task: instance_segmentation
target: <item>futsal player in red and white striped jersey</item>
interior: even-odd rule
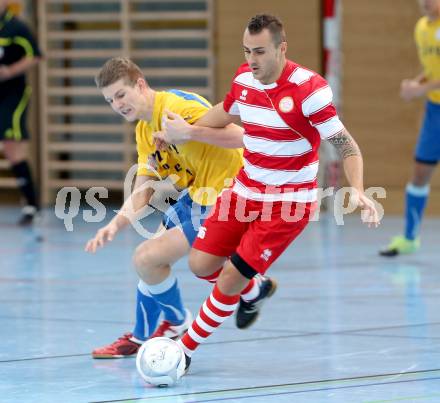
[[[212,292],[201,308],[198,316],[180,342],[190,362],[191,355],[234,311],[238,305],[237,324],[256,315],[262,302],[272,293],[273,287],[264,275],[270,266],[302,231],[310,220],[317,197],[318,148],[322,139],[330,141],[341,154],[347,179],[356,192],[353,201],[365,211],[364,220],[375,225],[379,223],[378,214],[372,201],[365,196],[363,185],[363,161],[358,145],[340,121],[332,101],[332,92],[326,80],[314,72],[286,58],[287,45],[282,24],[278,18],[265,14],[252,17],[244,33],[243,46],[247,63],[239,68],[223,103],[218,104],[192,127],[177,115],[169,114],[164,120],[167,130],[157,134],[157,138],[173,143],[191,140],[231,146],[229,139],[217,135],[210,127],[222,127],[232,122],[241,123],[244,129],[243,142],[236,147],[244,146],[244,166],[237,175],[232,186],[219,197],[214,211],[201,228],[190,255],[190,265],[193,272],[201,278],[218,271],[218,267],[223,266]],[[260,279],[259,294],[246,302],[240,295],[254,276]]]

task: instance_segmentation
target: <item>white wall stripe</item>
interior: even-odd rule
[[[232,305],[224,304],[220,302],[212,295],[210,295],[209,299],[214,306],[220,310],[226,312],[230,312],[234,311],[238,304],[238,302]]]
[[[236,179],[234,185],[232,189],[235,193],[247,199],[258,201],[273,202],[279,201],[284,202],[299,202],[303,203],[317,201],[317,189],[302,190],[293,192],[287,192],[276,194],[269,194],[256,192],[252,191],[247,188]]]
[[[245,159],[244,160],[244,169],[249,178],[267,185],[272,185],[299,184],[313,181],[316,177],[318,170],[318,162],[316,162],[304,167],[298,171],[278,170],[254,166]]]
[[[269,127],[277,128],[288,129],[289,127],[281,118],[275,110],[265,109],[258,107],[250,105],[242,104],[238,105],[240,112],[241,120],[248,123],[258,125]]]
[[[245,147],[249,151],[271,156],[297,156],[302,155],[312,150],[310,142],[305,138],[292,141],[275,141],[249,136],[245,132],[243,139]]]
[[[316,91],[307,98],[302,102],[302,109],[304,116],[308,117],[309,116],[324,108],[324,107],[332,102],[332,92],[329,86],[326,86]]]
[[[205,322],[203,320],[200,316],[197,316],[196,321],[197,324],[204,330],[210,333],[217,329],[209,325]]]

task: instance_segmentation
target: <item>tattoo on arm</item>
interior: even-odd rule
[[[350,156],[361,156],[360,150],[357,144],[350,134],[345,130],[344,130],[327,140],[338,150],[341,157],[344,159]]]

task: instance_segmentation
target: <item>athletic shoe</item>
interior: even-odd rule
[[[22,211],[22,215],[17,223],[20,226],[29,226],[33,224],[34,224],[38,217],[38,211],[36,207],[28,205],[28,206],[23,207]]]
[[[393,237],[390,243],[386,249],[380,251],[379,253],[381,256],[392,257],[396,256],[400,254],[410,254],[416,252],[420,247],[420,239],[418,238],[414,240],[410,240],[403,236],[397,236]]]
[[[249,301],[244,301],[241,297],[238,309],[236,315],[236,326],[240,329],[244,329],[250,327],[257,319],[259,315],[262,305],[266,299],[272,296],[275,292],[277,288],[277,284],[275,280],[265,276],[260,276],[261,281],[260,286],[260,293],[258,297],[253,300]]]
[[[140,347],[143,342],[139,340],[138,342],[134,340],[132,333],[127,333],[111,344],[94,350],[92,353],[93,358],[103,359],[122,358],[130,357],[136,355]],[[185,321],[182,325],[172,325],[166,320],[162,321],[154,333],[149,338],[158,337],[167,337],[173,339],[178,339],[186,332],[192,323],[192,315],[189,310],[185,310],[186,314]]]
[[[126,333],[117,340],[111,344],[100,348],[95,349],[92,353],[92,357],[96,359],[102,359],[125,358],[135,356],[140,348],[141,344],[134,341],[132,333]]]
[[[149,338],[160,337],[166,337],[174,340],[178,339],[183,336],[184,333],[188,330],[191,325],[193,320],[191,312],[189,310],[185,309],[186,314],[184,323],[180,325],[172,325],[168,320],[163,320],[154,333]]]
[[[185,354],[185,366],[184,375],[188,372],[190,364],[191,364],[191,357],[190,357]]]

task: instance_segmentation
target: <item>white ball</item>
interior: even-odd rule
[[[185,355],[183,350],[178,343],[171,339],[164,337],[157,337],[148,340],[141,346],[137,354],[136,362],[136,366],[139,373],[146,382],[152,385],[161,387],[172,386],[181,378],[185,371]]]

